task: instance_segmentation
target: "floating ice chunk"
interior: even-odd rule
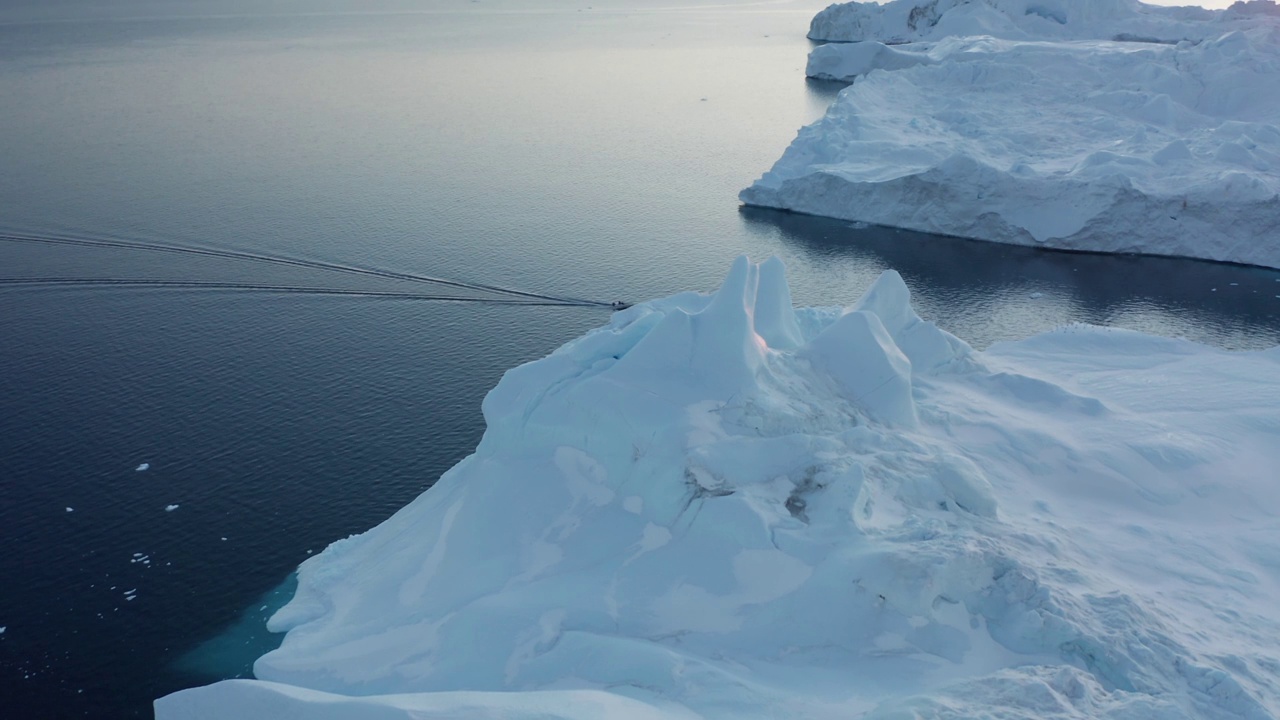
[[[73,508],[68,506],[68,507],[65,508],[65,512],[67,513],[71,513],[75,511],[74,510]]]
[[[1280,504],[1274,469],[1280,465],[1280,350],[1239,354],[1136,333],[1077,325],[978,352],[916,316],[898,273],[886,272],[853,308],[784,311],[774,273],[743,259],[715,295],[684,294],[637,305],[548,357],[509,371],[485,400],[486,434],[480,445],[428,491],[375,528],[334,543],[301,564],[294,598],[268,620],[285,641],[255,663],[253,681],[227,681],[160,699],[157,719],[500,717],[514,720],[622,717],[655,720],[858,717],[1271,718],[1280,706],[1280,670],[1274,664]]]
[[[1280,14],[1155,7],[1131,0],[1044,1],[1010,0],[898,0],[886,4],[852,3],[832,6],[815,17],[813,36],[860,42],[824,44],[811,52],[808,72],[812,77],[858,79],[837,96],[822,119],[803,129],[771,169],[739,195],[746,204],[974,239],[1060,249],[1181,256],[1280,267],[1280,244],[1273,242],[1280,209],[1280,94],[1257,89],[1280,86]]]
[[[179,508],[179,504],[170,504],[165,507],[165,511],[170,512],[174,511]]]
[[[1043,293],[1036,291],[1038,292],[1033,292],[1028,296],[1032,299],[1039,299],[1043,297]]]
[[[7,626],[0,626],[0,634],[4,634],[7,629]]]
[[[148,470],[150,466],[148,462],[143,462],[136,467],[134,471],[140,472]]]

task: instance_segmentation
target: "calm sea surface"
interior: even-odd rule
[[[428,0],[417,2],[98,2],[8,3],[0,12],[0,624],[0,691],[7,718],[148,717],[153,697],[239,673],[272,641],[260,620],[288,594],[287,577],[296,564],[337,538],[369,528],[409,501],[473,448],[483,430],[479,401],[507,368],[541,356],[608,318],[606,308],[446,303],[401,296],[440,293],[441,287],[333,266],[446,278],[601,301],[641,299],[716,286],[734,255],[780,256],[787,262],[797,303],[850,303],[886,267],[904,274],[922,314],[979,346],[1077,321],[1134,328],[1238,349],[1280,343],[1280,272],[1182,261],[1045,253],[739,208],[735,194],[771,165],[801,125],[816,119],[839,88],[803,80],[807,21],[824,2],[677,4],[648,0]],[[175,285],[94,284],[84,280],[171,282]],[[357,294],[315,294],[281,288],[318,288]]]

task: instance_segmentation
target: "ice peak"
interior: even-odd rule
[[[890,269],[883,272],[855,305],[855,309],[867,311],[875,314],[891,334],[898,334],[909,325],[921,321],[910,304],[910,291],[900,274],[895,270]]]
[[[917,372],[928,372],[968,358],[972,353],[972,348],[962,340],[921,319],[912,306],[910,290],[899,273],[893,270],[885,270],[853,308],[874,314],[880,321],[891,338],[910,361]]]
[[[802,334],[797,323],[789,287],[785,277],[785,267],[782,261],[774,255],[758,266],[759,279],[755,317],[756,331],[770,347],[787,350],[797,348],[802,343]]]
[[[785,275],[785,266],[779,258],[772,256],[762,263],[753,263],[745,256],[739,256],[732,264],[728,275],[706,309],[700,314],[704,322],[725,323],[755,335],[767,347],[777,349],[793,349],[801,343],[801,335],[794,313],[790,291]]]
[[[792,306],[783,263],[775,257],[758,264],[741,255],[733,263],[719,289],[708,297],[689,299],[685,302],[648,304],[635,314],[644,315],[653,328],[619,361],[619,368],[628,372],[663,368],[676,375],[696,376],[700,387],[715,397],[723,397],[753,387],[767,355],[772,352],[785,352],[799,347],[803,340]]]
[[[917,424],[916,410],[912,397],[911,362],[901,351],[878,316],[871,312],[856,310],[842,316],[805,347],[805,355],[816,369],[831,377],[855,406],[875,419],[891,424],[913,427]]]

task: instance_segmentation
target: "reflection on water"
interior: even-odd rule
[[[1280,271],[1169,258],[1048,251],[1033,248],[957,239],[765,209],[744,207],[740,212],[747,223],[770,228],[782,242],[829,265],[852,264],[898,270],[913,291],[913,299],[920,314],[979,347],[1077,322],[1119,327],[1198,341],[1231,349],[1266,348],[1280,343]]]
[[[815,98],[819,98],[828,105],[835,99],[842,90],[848,87],[848,83],[828,80],[822,80],[806,77],[805,84],[808,90]]]

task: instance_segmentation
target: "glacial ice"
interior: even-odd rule
[[[777,163],[739,197],[748,204],[990,241],[1078,250],[1172,255],[1280,267],[1280,91],[1280,6],[1261,0],[1218,11],[1150,6],[1131,0],[897,0],[888,4],[854,3],[830,6],[813,19],[811,37],[855,41],[822,45],[811,52],[807,72],[811,77],[850,81],[820,120],[802,130]]]
[[[268,622],[285,640],[255,663],[256,680],[230,680],[157,699],[157,719],[660,718],[1276,718],[1280,713],[1280,395],[1280,351],[1234,352],[1126,331],[1076,325],[980,351],[917,316],[902,278],[890,270],[852,307],[793,309],[781,262],[739,259],[715,294],[686,293],[637,305],[543,359],[510,370],[483,401],[487,430],[477,449],[426,492],[376,528],[334,543],[299,566],[297,592]]]
[[[896,45],[956,36],[986,36],[1024,40],[1128,40],[1173,44],[1186,40],[1196,42],[1242,27],[1263,16],[1280,16],[1271,0],[1237,2],[1225,11],[1211,11],[1199,6],[1169,7],[1128,0],[899,0],[882,4],[871,2],[850,2],[834,4],[819,12],[810,24],[809,38],[816,40],[844,42],[877,41]]]

